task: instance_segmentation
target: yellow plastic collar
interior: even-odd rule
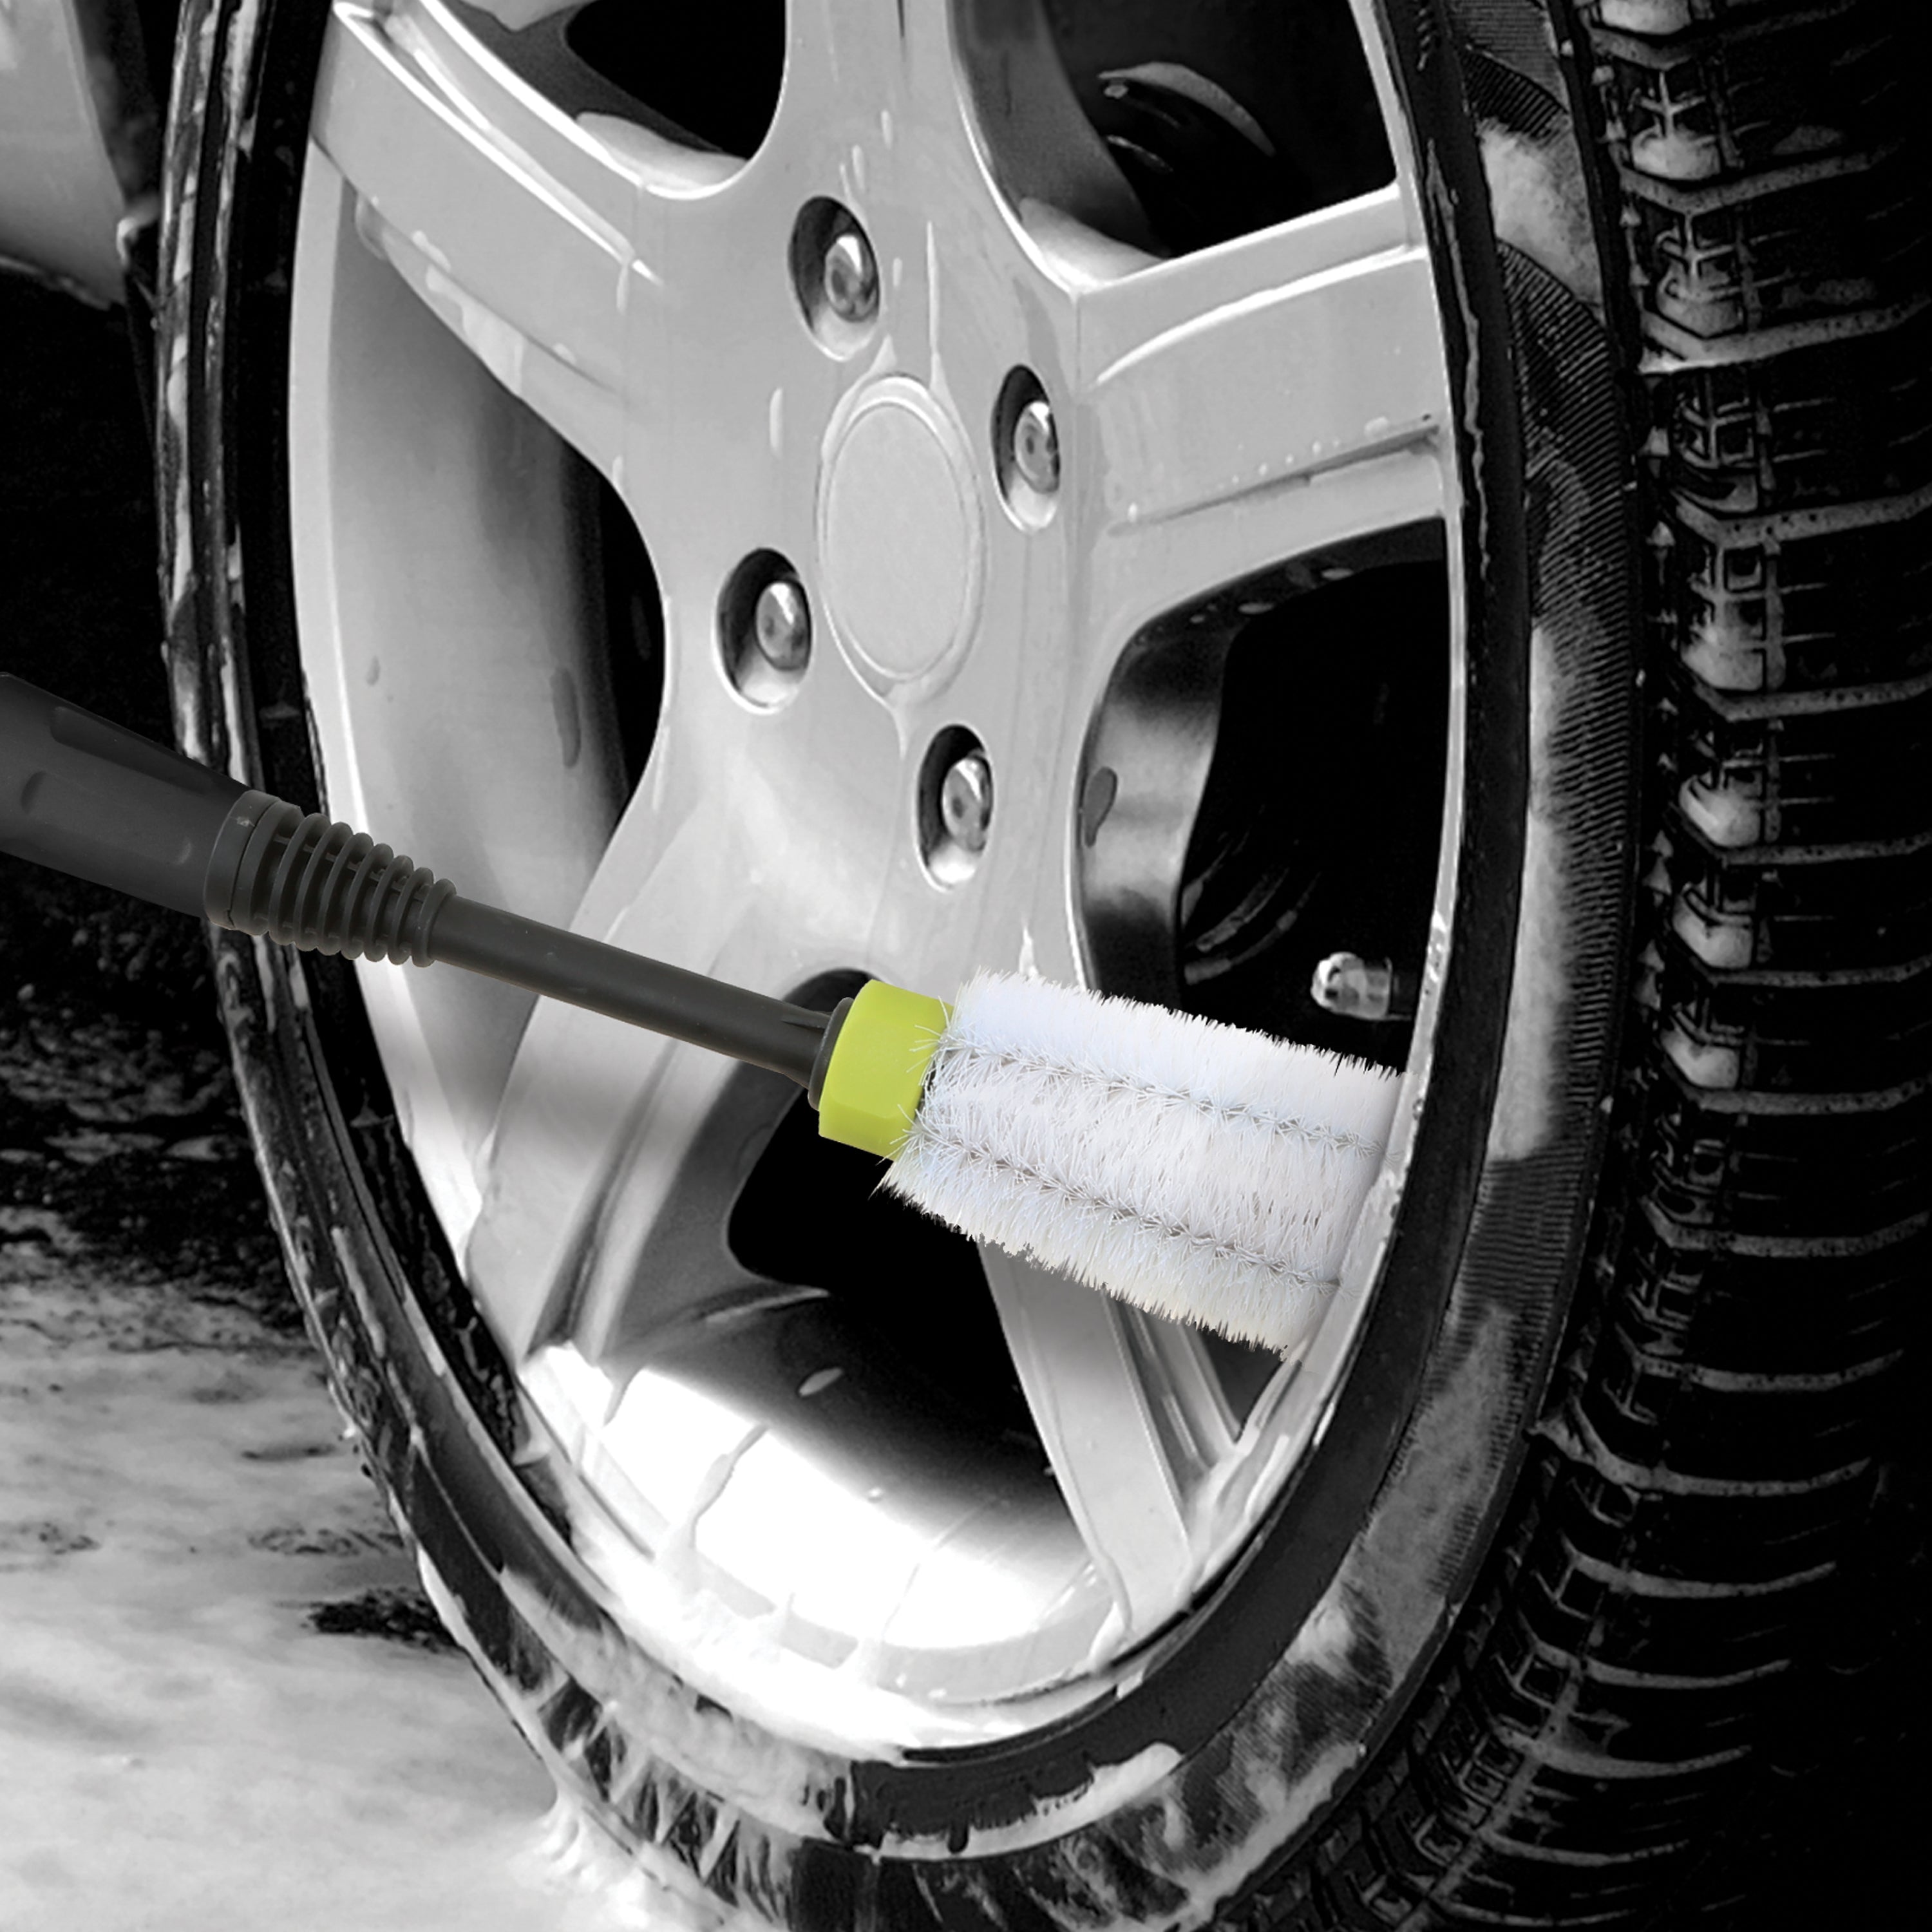
[[[919,1105],[927,1070],[952,1010],[937,999],[872,980],[855,996],[833,1047],[819,1102],[820,1135],[890,1159],[895,1156],[910,1130]]]

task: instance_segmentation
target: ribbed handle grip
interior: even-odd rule
[[[432,962],[428,933],[438,910],[454,894],[454,886],[368,835],[260,792],[250,792],[233,808],[211,856],[206,909],[213,922],[306,950],[426,966]]]
[[[0,675],[0,850],[125,893],[200,916],[206,912],[202,886],[214,844],[244,787],[10,675]]]
[[[826,1016],[458,896],[452,884],[350,826],[235,782],[11,676],[0,676],[0,850],[298,949],[428,966],[439,959],[775,1070],[809,1085],[826,1035]]]

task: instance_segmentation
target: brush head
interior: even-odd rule
[[[980,974],[963,990],[939,1034],[915,1118],[884,1178],[886,1187],[972,1238],[992,1242],[1154,1312],[1287,1352],[1306,1337],[1337,1282],[1341,1257],[1387,1141],[1399,1079],[1385,1069],[1140,1003],[1002,974]]]

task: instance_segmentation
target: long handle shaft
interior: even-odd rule
[[[237,782],[10,676],[0,676],[0,849],[140,898],[302,949],[418,964],[447,962],[782,1073],[809,1088],[825,1038],[829,1017],[458,896],[451,885],[364,834]]]
[[[828,1016],[454,894],[435,912],[426,941],[430,958],[505,981],[784,1075],[809,1086],[826,1031]]]

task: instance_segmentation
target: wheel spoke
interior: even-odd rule
[[[777,716],[752,712],[728,694],[712,665],[708,610],[681,611],[673,599],[674,663],[659,752],[598,866],[571,926],[607,942],[776,996],[790,997],[817,976],[853,967],[854,914],[894,903],[893,874],[915,864],[902,838],[897,744],[888,716],[845,677],[808,679],[794,704]],[[718,1232],[737,1180],[734,1156],[755,1122],[738,1133],[716,1196],[700,1208],[680,1175],[703,1166],[705,1121],[716,1108],[740,1104],[734,1063],[554,1001],[539,1001],[520,1044],[488,1146],[482,1208],[466,1265],[508,1347],[525,1347],[566,1285],[574,1300],[570,1324],[590,1354],[620,1318],[647,1246],[654,1317],[730,1284]],[[669,1254],[657,1226],[676,1183],[683,1249]],[[765,1126],[794,1090],[768,1076]],[[814,769],[826,742],[848,748],[834,771]],[[808,818],[794,807],[808,782],[822,802]]]
[[[464,1258],[466,1272],[506,1347],[519,1356],[535,1341],[559,1297],[583,1295],[611,1276],[620,1246],[632,1252],[678,1179],[693,1129],[716,1106],[734,1070],[730,1063],[622,1023],[552,1000],[536,1001],[508,1073],[482,1162],[480,1213]],[[577,929],[673,963],[747,983],[769,976],[772,927],[761,918],[728,819],[704,808],[703,788],[676,759],[658,776],[650,806],[635,800],[573,926]],[[616,868],[635,866],[640,895],[610,917],[610,885]],[[682,1286],[700,1294],[727,1283],[688,1280]],[[579,1308],[568,1316],[572,1328],[598,1320]],[[722,1259],[713,1234],[710,1260]]]
[[[1073,463],[1091,466],[1087,531],[1092,548],[1095,623],[1117,634],[1190,597],[1298,554],[1441,513],[1444,499],[1439,442],[1448,416],[1432,274],[1402,190],[1393,187],[1283,227],[1092,290],[1078,299],[1079,434]]]
[[[1110,1648],[1145,1634],[1174,1610],[1192,1572],[1190,1499],[1232,1442],[1234,1427],[1197,1334],[984,1244],[980,1258],[1022,1392],[1071,1514],[1119,1613],[1106,1640]],[[1069,841],[1049,832],[1031,865],[1008,861],[994,898],[996,918],[982,926],[982,957],[1071,984],[1082,976],[1069,916]],[[1039,800],[1022,801],[1027,824],[1039,826],[1064,808],[1066,784],[1043,784]],[[1062,759],[1077,757],[1078,745],[1067,745]]]
[[[1111,1298],[992,1248],[982,1248],[982,1264],[1025,1398],[1061,1491],[1097,1571],[1113,1596],[1117,1612],[1103,1640],[1109,1650],[1149,1633],[1175,1608],[1192,1568],[1185,1502],[1192,1470],[1172,1459],[1160,1389],[1150,1383],[1128,1330],[1134,1313]]]
[[[1147,1634],[1179,1606],[1196,1569],[1194,1500],[1229,1454],[1238,1429],[1198,1330],[1159,1318],[983,1244],[980,1256],[1009,1352],[1054,1474],[1096,1568],[1118,1609],[1104,1640],[1110,1649]],[[1014,804],[1022,823],[1051,828],[1031,853],[1005,858],[978,932],[980,958],[1071,984],[1082,976],[1069,913],[1070,844],[1051,820],[1066,811],[1077,741],[1058,750],[1060,770]]]
[[[735,395],[746,386],[732,354],[742,335],[717,328],[743,270],[732,220],[764,212],[742,201],[722,215],[705,193],[737,168],[729,158],[678,146],[646,128],[599,116],[580,123],[543,100],[472,40],[436,0],[409,0],[386,14],[337,0],[319,76],[310,134],[356,193],[358,228],[485,366],[608,477],[617,480],[640,441],[668,458],[678,424],[711,421],[693,386]]]
[[[311,134],[358,194],[358,224],[496,376],[595,459],[620,453],[616,428],[596,406],[620,390],[624,329],[619,303],[630,268],[627,184],[614,166],[598,166],[587,142],[574,144],[568,124],[530,98],[477,100],[484,77],[433,6],[410,5],[385,16],[343,0],[334,8],[317,84]]]

